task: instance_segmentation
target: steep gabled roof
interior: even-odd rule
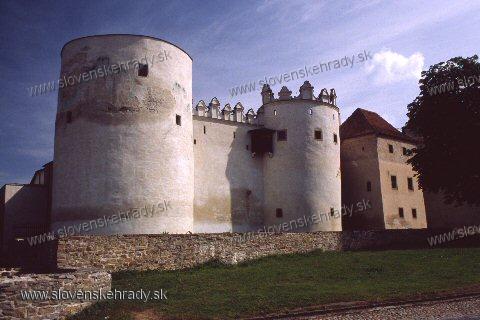
[[[379,115],[374,112],[359,108],[357,108],[352,114],[340,127],[340,138],[341,140],[373,134],[377,136],[381,136],[397,140],[413,143],[418,142],[399,131]]]

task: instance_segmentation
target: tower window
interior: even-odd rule
[[[196,144],[196,139],[195,140],[194,138],[193,143]]]
[[[275,108],[274,113],[275,117],[277,114],[277,110]]]
[[[283,210],[281,208],[277,208],[276,211],[276,217],[278,218],[283,217]]]
[[[400,218],[404,218],[404,212],[403,208],[399,207],[401,208],[398,209],[399,215]]]
[[[311,115],[313,114],[313,110],[311,109],[310,108],[308,112],[310,116]]]
[[[330,209],[330,214],[333,218],[334,214],[334,209],[332,206]]]
[[[393,175],[391,177],[391,183],[392,189],[398,189],[397,181],[397,177]]]
[[[323,139],[322,134],[322,130],[315,130],[314,132],[314,136],[316,140],[321,140]]]
[[[415,219],[417,219],[417,210],[414,208],[412,208],[412,217]]]
[[[277,133],[277,141],[286,141],[287,139],[287,131],[286,129],[284,130],[278,130]]]
[[[367,181],[366,186],[367,192],[371,192],[371,182],[369,181]]]
[[[412,191],[414,190],[413,183],[413,178],[409,177],[407,178],[408,190],[412,190]]]
[[[236,136],[235,132],[233,132],[233,138],[237,137]]]
[[[71,111],[67,111],[66,116],[66,121],[67,123],[71,123],[72,121],[72,113]]]
[[[176,115],[176,124],[180,126],[181,126],[181,116],[180,115]]]
[[[393,145],[389,144],[388,145],[389,153],[393,153],[394,151]]]
[[[138,76],[145,77],[149,76],[148,75],[148,66],[147,64],[143,64],[139,63],[138,72]]]
[[[336,133],[334,133],[333,136],[333,140],[336,145],[338,142],[338,138]]]
[[[204,126],[203,129],[204,134],[206,134],[206,126]]]
[[[246,150],[249,150],[249,145],[247,143],[246,148]]]

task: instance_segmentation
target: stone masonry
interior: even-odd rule
[[[224,233],[220,234],[154,235],[116,235],[78,236],[59,239],[57,254],[57,264],[63,268],[73,268],[92,267],[106,270],[112,272],[123,270],[170,270],[190,268],[212,260],[227,264],[234,264],[273,255],[304,253],[315,250],[334,251],[378,250],[430,248],[426,238],[449,230],[390,230],[368,231],[259,234],[250,233],[244,234]],[[464,239],[452,241],[445,244],[451,246],[461,246],[480,245],[479,236],[475,235]]]
[[[22,299],[21,291],[40,290],[48,290],[49,292],[60,289],[64,291],[75,291],[79,290],[88,291],[98,290],[107,291],[111,289],[111,275],[105,271],[85,270],[69,271],[61,273],[57,272],[45,274],[23,274],[17,269],[0,269],[0,320],[13,320],[22,319],[37,320],[64,319],[69,315],[75,314],[93,303],[92,301],[84,300],[32,300]]]

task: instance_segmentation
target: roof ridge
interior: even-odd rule
[[[376,112],[360,108],[357,108],[352,114],[341,126],[341,138],[347,139],[360,136],[371,134],[378,136],[383,136],[408,141],[412,140],[412,138],[406,135],[395,127]]]

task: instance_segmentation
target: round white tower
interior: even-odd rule
[[[273,146],[273,154],[265,157],[264,165],[265,219],[266,225],[270,226],[283,224],[281,231],[287,232],[322,231],[341,231],[341,184],[340,167],[339,110],[336,104],[336,97],[334,89],[329,95],[324,88],[317,99],[313,94],[313,88],[307,80],[301,87],[299,97],[291,98],[291,92],[284,86],[279,93],[279,99],[274,99],[270,87],[266,84],[262,91],[262,99],[263,105],[259,111],[260,119],[266,128],[275,130]]]
[[[55,134],[52,212],[52,227],[55,232],[64,227],[68,234],[77,233],[112,234],[184,233],[193,230],[193,133],[191,108],[192,94],[192,59],[187,53],[178,47],[165,41],[147,36],[127,35],[99,35],[72,40],[63,47],[61,55],[62,65]]]

